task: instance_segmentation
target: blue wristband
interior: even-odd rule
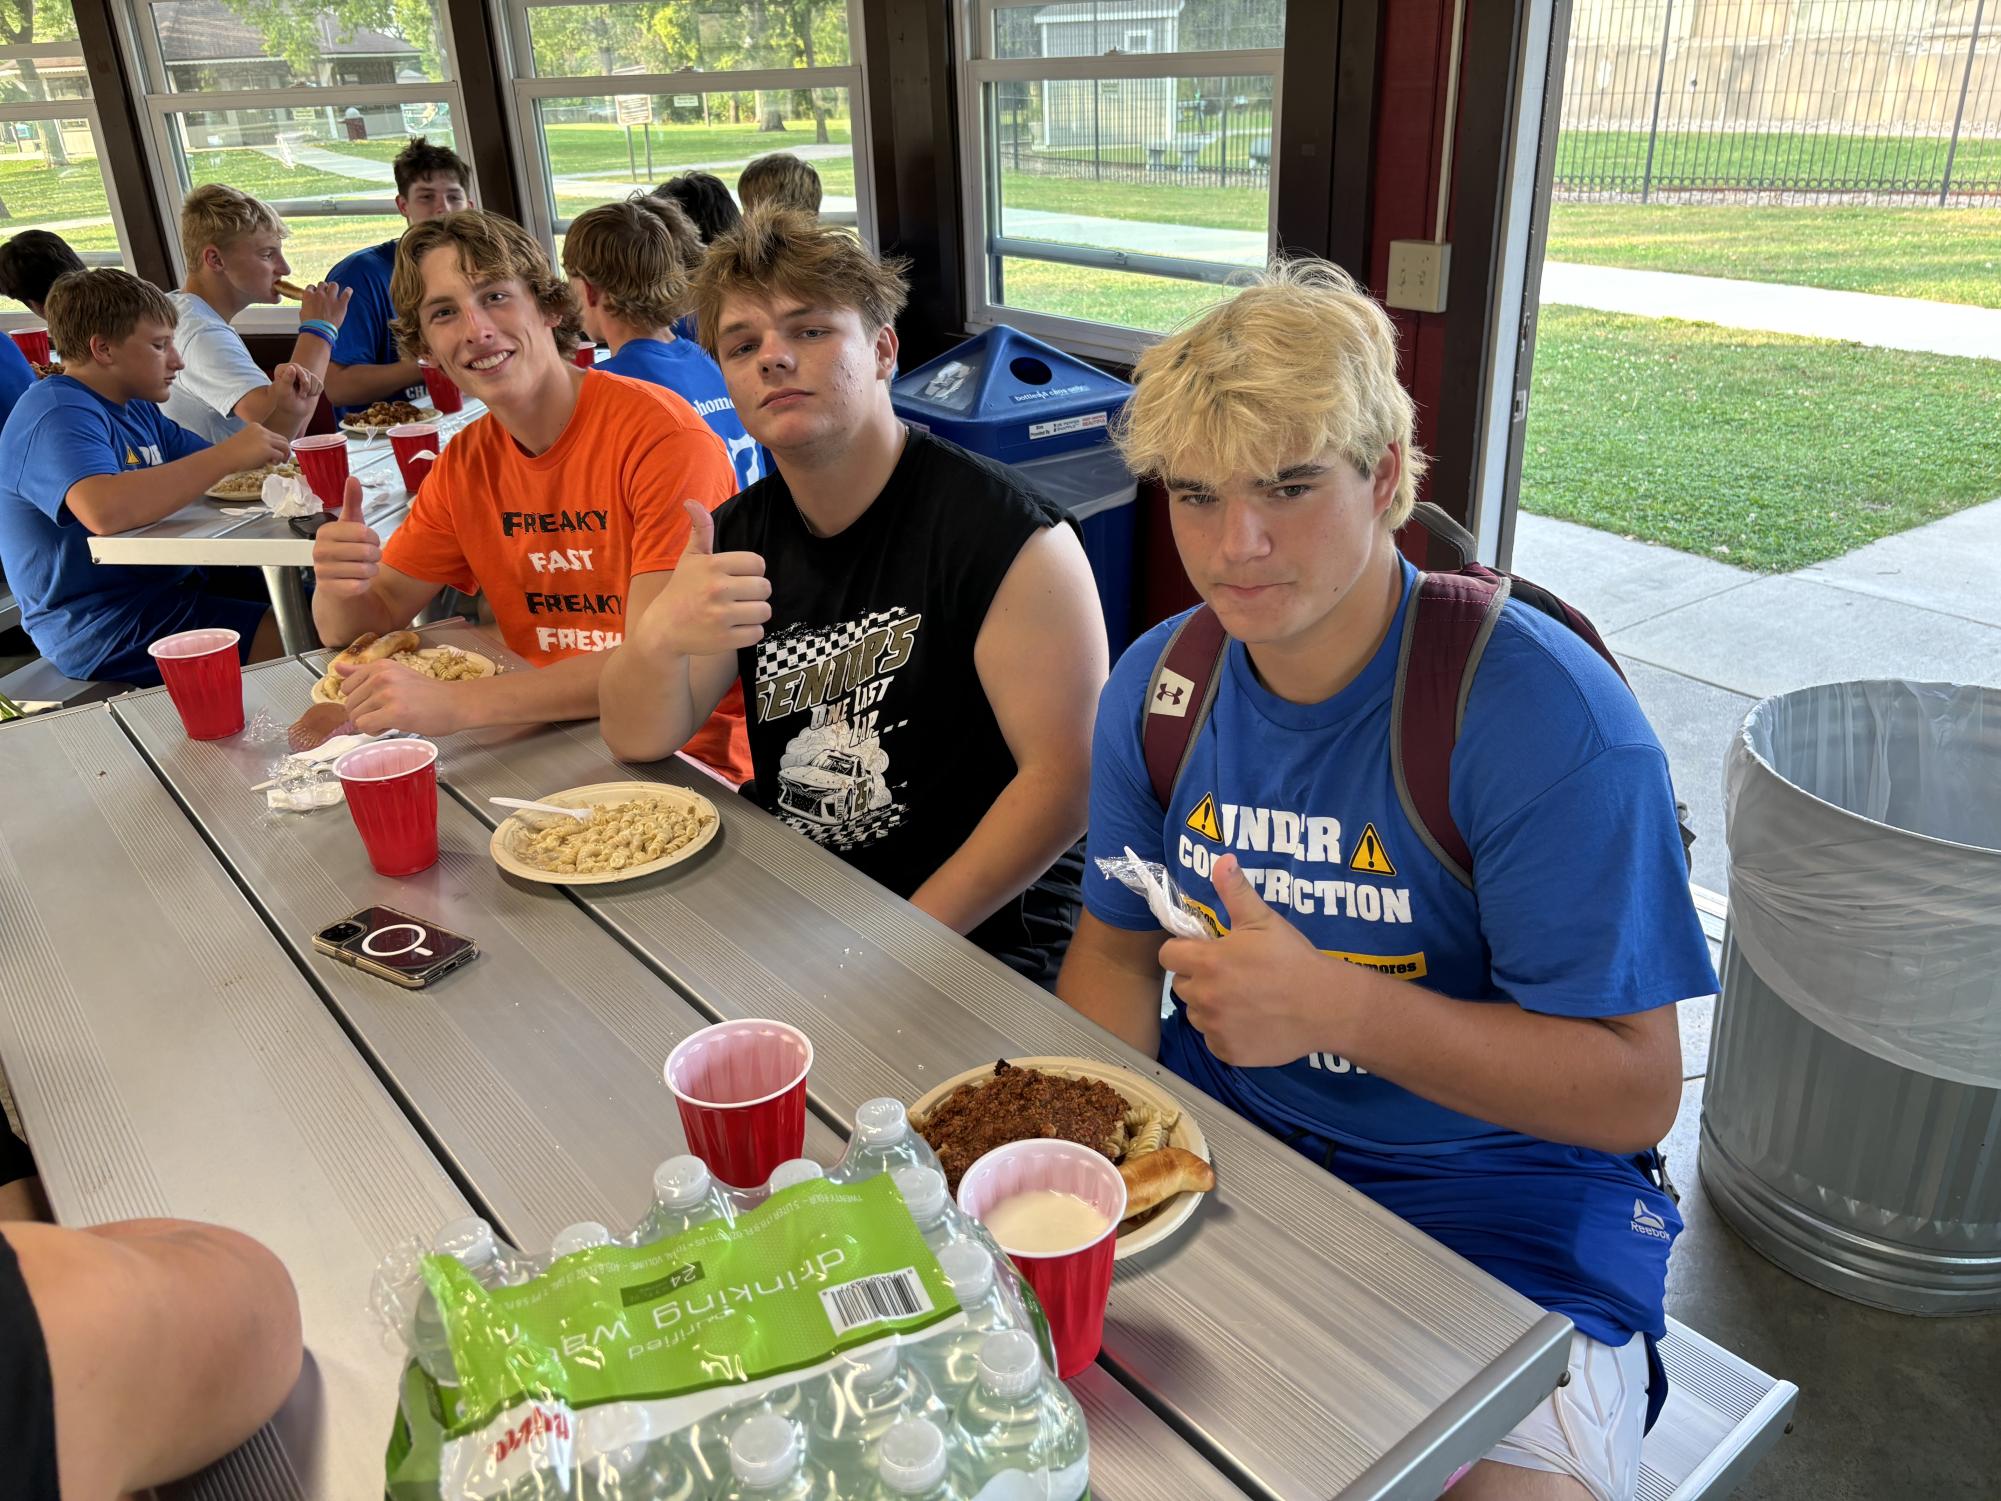
[[[314,320],[302,320],[299,325],[299,332],[312,334],[321,338],[331,346],[336,342],[337,329],[328,320]]]

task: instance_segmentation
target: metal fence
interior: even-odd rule
[[[1105,182],[1264,188],[1268,184],[1273,137],[1273,104],[1269,77],[1212,80],[1140,79],[1003,84],[993,86],[991,134],[1002,169],[1010,172]]]
[[[1569,200],[1851,201],[1992,203],[2001,197],[2001,0],[1579,0],[1573,11],[1554,173],[1556,195]]]

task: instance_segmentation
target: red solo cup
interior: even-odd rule
[[[573,355],[573,362],[579,367],[586,370],[592,369],[596,363],[597,349],[596,344],[589,342],[583,342],[576,350]]]
[[[342,507],[346,482],[349,472],[348,440],[344,434],[336,433],[303,437],[292,440],[291,449],[309,486],[321,501],[324,511],[339,511]]]
[[[667,1057],[662,1074],[674,1095],[690,1151],[704,1160],[715,1177],[732,1188],[762,1187],[779,1164],[804,1155],[806,1079],[813,1057],[812,1043],[802,1032],[777,1021],[744,1018],[703,1028],[681,1041]]]
[[[148,647],[190,739],[215,740],[235,734],[245,726],[238,631],[210,627],[176,634],[157,640]]]
[[[26,358],[32,362],[43,365],[50,363],[51,348],[48,330],[44,327],[15,330],[10,336]]]
[[[1074,1143],[1047,1138],[1011,1142],[982,1156],[961,1176],[958,1205],[969,1216],[983,1223],[988,1212],[1017,1194],[1050,1189],[1079,1197],[1107,1218],[1106,1228],[1090,1240],[1060,1252],[1023,1251],[999,1242],[1038,1298],[1050,1326],[1061,1379],[1069,1380],[1091,1365],[1101,1348],[1116,1247],[1116,1229],[1126,1212],[1127,1190],[1118,1169],[1101,1153]]]
[[[439,852],[437,828],[438,798],[435,765],[438,747],[428,741],[414,738],[382,741],[355,748],[339,757],[333,765],[373,868],[384,876],[399,877],[417,874],[436,863]]]
[[[463,396],[458,386],[447,377],[436,367],[428,363],[420,363],[420,368],[428,395],[435,409],[442,414],[458,413],[463,407]]]
[[[438,425],[433,422],[396,425],[390,429],[388,435],[407,492],[414,495],[435,463],[441,442]]]

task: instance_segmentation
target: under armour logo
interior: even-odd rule
[[[1157,684],[1148,707],[1149,713],[1174,717],[1186,717],[1188,705],[1195,685],[1191,680],[1169,669],[1162,668],[1159,673]]]

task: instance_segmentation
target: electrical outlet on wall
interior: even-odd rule
[[[1437,314],[1445,310],[1450,245],[1444,241],[1398,240],[1390,242],[1386,303],[1391,307]]]

